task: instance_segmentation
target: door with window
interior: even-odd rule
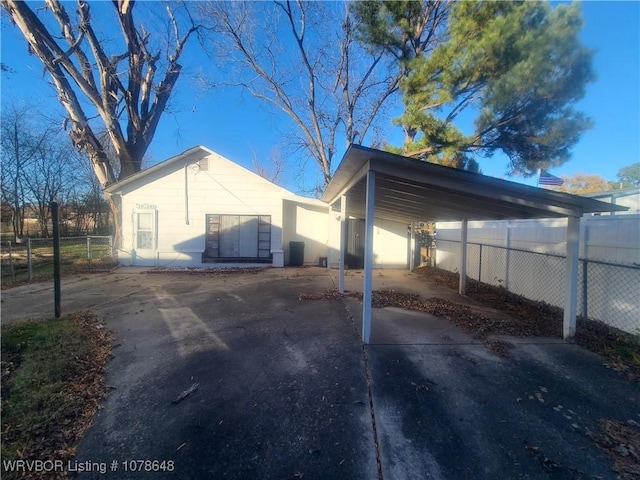
[[[147,266],[151,266],[155,265],[157,253],[157,210],[135,210],[133,217],[133,249],[134,253],[133,257],[135,265]]]

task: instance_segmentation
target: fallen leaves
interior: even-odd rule
[[[466,328],[472,331],[496,333],[525,337],[531,336],[562,337],[563,310],[543,302],[534,301],[508,291],[504,288],[481,283],[469,278],[467,286],[467,296],[488,306],[504,311],[513,317],[513,321],[492,321],[490,325],[484,322],[466,321]],[[632,381],[640,381],[640,338],[610,326],[602,322],[578,318],[575,340],[578,345],[607,358],[606,367],[625,374]],[[458,274],[431,267],[422,267],[413,271],[426,280],[444,285],[455,290],[458,286]]]
[[[264,267],[233,267],[211,268],[187,267],[156,267],[146,271],[143,273],[154,274],[178,274],[187,275],[210,276],[216,276],[230,274],[257,274],[270,267],[266,266]]]
[[[495,334],[516,335],[520,332],[520,328],[514,320],[501,318],[491,318],[478,313],[468,306],[454,303],[437,297],[422,300],[418,294],[401,292],[390,289],[388,290],[374,290],[372,297],[372,306],[375,308],[394,307],[423,312],[447,319],[467,331],[483,337],[487,334]],[[314,294],[301,294],[297,297],[301,300],[337,300],[348,297],[362,301],[364,295],[358,292],[341,294],[334,289]],[[498,355],[504,356],[513,345],[500,340],[487,340],[487,348]]]
[[[111,332],[103,327],[95,313],[86,311],[76,313],[57,321],[62,331],[62,341],[54,341],[52,336],[49,345],[42,341],[43,335],[53,335],[49,333],[40,333],[41,337],[36,339],[34,333],[24,333],[24,342],[7,346],[12,334],[3,330],[2,421],[2,441],[3,459],[44,460],[70,460],[75,453],[75,445],[82,434],[90,424],[95,413],[100,407],[100,400],[109,392],[104,380],[104,370],[111,353]],[[68,360],[60,378],[42,377],[38,384],[15,383],[25,376],[21,369],[37,361],[43,371],[42,359],[39,355],[47,354],[44,361],[54,364],[61,358]],[[25,472],[20,478],[41,478],[40,472]],[[46,353],[32,346],[32,342],[47,346]],[[64,478],[64,472],[56,472],[46,478]],[[3,472],[3,477],[15,478],[15,473]]]
[[[493,339],[487,339],[485,342],[486,347],[493,353],[498,356],[507,356],[508,352],[513,348],[513,344],[509,342],[503,340]]]
[[[619,372],[626,374],[627,377],[635,381],[640,381],[640,337],[631,335],[627,333],[608,326],[603,323],[591,320],[583,320],[578,322],[575,340],[581,346],[586,348],[607,358],[605,366]]]
[[[636,422],[631,420],[625,423],[608,420],[601,420],[600,425],[600,431],[595,433],[590,431],[587,433],[602,450],[608,453],[614,463],[614,471],[619,474],[618,478],[622,480],[640,479],[640,425]]]
[[[344,297],[346,295],[341,294],[335,289],[330,290],[315,294],[300,294],[298,297],[299,300],[338,300]]]

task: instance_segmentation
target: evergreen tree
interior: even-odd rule
[[[473,164],[470,157],[481,155],[490,156],[500,150],[510,158],[509,172],[531,176],[537,169],[560,165],[569,159],[570,151],[582,132],[591,127],[591,121],[572,107],[584,95],[586,84],[594,78],[591,62],[593,53],[579,42],[578,35],[583,24],[578,4],[551,6],[544,2],[395,2],[379,1],[360,4],[357,13],[364,26],[360,30],[361,39],[373,47],[396,57],[405,74],[401,86],[404,95],[405,113],[395,121],[405,129],[405,143],[399,150],[408,155],[454,166]],[[472,133],[463,131],[458,120],[463,112],[474,117]]]

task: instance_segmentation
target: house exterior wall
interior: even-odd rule
[[[261,246],[265,215],[270,217],[270,252],[273,266],[281,267],[290,262],[290,241],[305,242],[303,265],[319,265],[321,257],[327,257],[330,267],[338,267],[339,232],[340,223],[335,211],[329,214],[329,206],[321,201],[298,196],[274,184],[233,162],[203,147],[193,149],[111,187],[111,193],[120,194],[122,201],[122,242],[119,251],[119,261],[125,265],[184,267],[209,267],[229,265],[231,263],[213,263],[216,259],[203,262],[203,254],[207,248],[207,227],[213,227],[218,233],[212,236],[208,251],[232,261],[227,252],[252,252],[252,238]],[[376,218],[374,228],[374,268],[407,268],[407,228],[405,224]],[[235,220],[217,215],[253,216],[259,218]],[[228,241],[232,236],[226,236],[221,232],[237,232],[239,240]],[[252,261],[253,255],[249,255],[237,261]],[[253,222],[257,222],[257,233],[253,233]],[[258,257],[264,253],[263,247],[259,247]]]
[[[392,221],[379,218],[374,218],[374,225],[373,254],[373,267],[379,269],[404,269],[408,268],[408,225],[401,222]],[[331,268],[338,268],[339,262],[340,229],[339,210],[332,210],[329,223],[328,261]]]
[[[216,154],[207,155],[199,152],[124,186],[122,192],[122,221],[123,239],[119,257],[122,264],[145,264],[169,266],[213,266],[209,263],[202,264],[202,256],[205,248],[206,214],[271,215],[271,248],[274,266],[282,266],[282,189],[236,164]],[[154,211],[157,219],[157,239],[154,259],[142,259],[136,252],[134,241],[134,228],[135,214],[140,211]],[[208,164],[206,168],[200,168],[204,163]]]
[[[640,187],[630,187],[619,190],[614,190],[586,195],[589,197],[605,202],[627,207],[628,211],[618,212],[606,212],[596,215],[604,215],[602,216],[613,215],[640,214]]]
[[[290,241],[304,242],[304,265],[319,265],[320,257],[326,257],[329,234],[328,229],[329,223],[328,206],[308,205],[303,203],[285,200],[283,207],[283,215],[285,219],[283,231],[283,240],[284,260],[285,266],[290,264]]]

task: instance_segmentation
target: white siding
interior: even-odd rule
[[[373,264],[374,268],[387,269],[408,269],[408,225],[404,223],[376,218],[374,221]],[[338,268],[339,260],[339,235],[340,231],[339,210],[333,210],[331,214],[329,230],[330,235],[329,244],[329,263],[332,268]]]
[[[599,215],[617,215],[640,214],[640,188],[636,187],[615,191],[617,190],[589,195],[588,196],[604,202],[611,203],[621,206],[627,207],[628,211],[610,213],[606,212]]]
[[[329,221],[328,206],[318,206],[284,200],[284,218],[286,219],[283,232],[284,236],[283,248],[285,253],[285,265],[290,263],[290,252],[289,241],[304,242],[304,265],[319,265],[319,258],[327,256],[328,231]]]
[[[375,219],[374,224],[374,242],[373,247],[374,257],[373,268],[400,269],[408,268],[408,226],[403,223],[380,219]]]
[[[225,158],[202,149],[196,149],[186,157],[178,158],[122,185],[115,193],[122,194],[122,247],[119,251],[119,258],[122,264],[135,264],[134,231],[134,215],[137,210],[156,211],[157,224],[157,249],[150,263],[165,266],[216,266],[210,263],[202,264],[202,255],[205,249],[206,214],[235,215],[269,215],[271,219],[271,250],[274,266],[280,266],[289,261],[289,241],[301,241],[305,242],[304,265],[318,265],[321,257],[328,256],[331,266],[337,266],[337,251],[339,244],[339,224],[334,211],[330,216],[328,206],[319,201],[296,196]],[[374,267],[379,268],[407,268],[407,228],[405,224],[376,218],[374,232]],[[203,158],[208,165],[206,169],[198,166]]]
[[[194,155],[183,161],[177,162],[125,186],[122,199],[123,237],[122,249],[119,255],[123,263],[130,263],[132,253],[133,213],[136,208],[156,208],[158,213],[157,259],[161,265],[200,266],[205,244],[205,214],[271,215],[271,250],[276,251],[282,249],[282,189],[223,157],[214,154],[208,156],[208,168],[202,171],[194,164],[200,157]]]

